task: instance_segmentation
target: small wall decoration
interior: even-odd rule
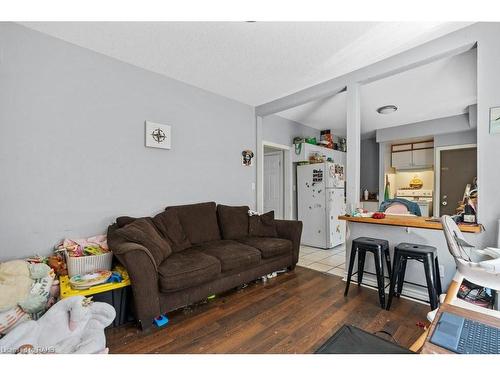
[[[494,107],[490,108],[490,134],[499,134],[500,132],[500,107]]]
[[[148,147],[167,149],[171,149],[171,126],[147,121],[145,123],[145,146]]]
[[[242,151],[242,165],[245,166],[251,166],[252,164],[252,158],[254,157],[254,153],[250,150],[246,150]]]

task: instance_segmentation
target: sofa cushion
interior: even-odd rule
[[[261,254],[259,250],[250,246],[231,240],[220,240],[202,244],[196,246],[195,249],[212,256],[218,259],[221,264],[222,272],[230,271],[240,269],[246,269],[259,263],[261,259]]]
[[[223,239],[229,240],[241,238],[248,236],[249,222],[249,218],[248,214],[249,208],[248,206],[235,206],[217,205],[217,214]]]
[[[254,237],[250,237],[242,239],[236,240],[242,243],[253,247],[258,249],[261,253],[263,258],[270,258],[288,253],[292,254],[292,243],[290,240],[278,238]]]
[[[205,202],[207,203],[202,203],[178,206],[167,207],[166,211],[174,210],[177,214],[183,228],[191,244],[196,244],[213,241],[221,239],[217,219],[215,202]]]
[[[251,237],[276,237],[278,236],[274,219],[274,211],[271,211],[262,215],[253,215],[249,217],[249,228],[248,235]]]
[[[157,265],[161,264],[172,252],[172,249],[169,243],[159,232],[153,223],[152,218],[141,218],[135,220],[121,228],[118,229],[114,232],[116,236],[123,238],[126,241],[139,244],[147,248],[152,255]]]
[[[162,235],[171,242],[173,252],[181,251],[191,247],[191,244],[185,232],[175,211],[173,210],[169,210],[160,213],[153,218],[154,223]]]
[[[199,285],[217,278],[221,272],[221,263],[214,257],[203,253],[194,249],[187,249],[187,250],[173,254],[160,265],[158,270],[160,287],[161,291],[166,292],[171,292],[180,290]]]

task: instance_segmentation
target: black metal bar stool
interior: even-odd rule
[[[424,265],[424,268],[430,304],[432,310],[437,309],[439,295],[442,293],[438,259],[437,254],[437,249],[431,246],[407,243],[401,243],[395,247],[393,266],[393,270],[390,287],[388,301],[386,309],[389,310],[394,296],[400,297],[403,287],[407,262],[409,260],[416,260]]]
[[[371,252],[374,256],[378,290],[380,304],[383,309],[385,306],[385,292],[384,269],[384,257],[389,275],[391,275],[391,265],[390,260],[389,245],[388,241],[380,239],[365,237],[360,237],[353,240],[352,242],[346,286],[344,296],[347,296],[352,276],[357,273],[357,280],[358,286],[362,283],[366,252]],[[358,257],[358,269],[356,273],[352,273],[357,253]]]

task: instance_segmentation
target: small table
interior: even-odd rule
[[[476,311],[465,309],[453,305],[447,304],[442,304],[438,311],[434,320],[427,332],[428,332],[426,339],[421,352],[423,354],[456,354],[446,349],[436,345],[430,342],[430,338],[431,338],[434,332],[437,323],[440,317],[443,312],[447,312],[451,313],[495,327],[500,328],[500,319],[486,314],[480,313]]]

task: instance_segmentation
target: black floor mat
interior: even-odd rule
[[[403,347],[383,339],[377,336],[350,325],[344,325],[318,349],[315,352],[315,354],[414,354],[413,352]]]

